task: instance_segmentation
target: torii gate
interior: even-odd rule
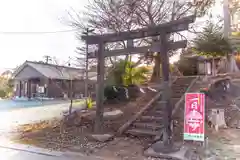
[[[164,84],[164,92],[163,101],[167,102],[165,107],[166,109],[165,120],[165,124],[164,124],[168,138],[171,137],[171,119],[172,109],[169,105],[170,96],[169,93],[169,58],[167,54],[169,50],[175,50],[181,48],[185,48],[187,44],[186,40],[174,42],[168,40],[168,34],[181,31],[188,30],[189,24],[194,22],[196,17],[197,16],[193,15],[181,19],[158,25],[153,27],[143,28],[135,30],[130,31],[113,33],[109,34],[97,35],[82,36],[82,38],[89,45],[98,44],[98,51],[93,53],[87,53],[90,58],[97,58],[98,63],[97,72],[97,94],[96,107],[97,105],[95,124],[94,128],[95,132],[101,132],[101,126],[103,123],[103,116],[104,108],[103,104],[104,100],[104,58],[107,57],[123,55],[130,54],[144,54],[150,51],[161,53],[162,64],[162,68]],[[133,40],[136,39],[148,37],[153,37],[156,36],[160,36],[160,41],[153,43],[152,45],[140,47],[134,47]],[[104,49],[106,43],[118,42],[119,41],[127,41],[127,47],[124,49],[120,49],[107,51]]]

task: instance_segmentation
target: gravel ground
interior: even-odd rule
[[[209,138],[209,147],[215,156],[220,160],[239,160],[240,158],[240,130],[238,129],[227,129],[225,130],[220,130],[218,133],[214,132],[208,134]]]

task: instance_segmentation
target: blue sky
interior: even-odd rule
[[[64,61],[68,61],[68,57],[71,56],[72,57],[76,55],[74,51],[76,46],[78,45],[78,41],[75,39],[74,32],[70,32],[51,34],[19,34],[1,33],[4,32],[49,32],[53,31],[68,30],[72,28],[63,23],[60,19],[67,16],[67,12],[71,7],[77,10],[81,10],[85,4],[86,4],[87,0],[0,0],[0,51],[1,55],[0,62],[0,71],[10,68],[14,68],[15,66],[20,64],[26,60],[41,60],[44,55],[48,55],[56,57],[60,60]],[[216,13],[222,12],[221,7],[215,8]]]

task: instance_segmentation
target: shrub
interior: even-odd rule
[[[178,61],[176,65],[181,73],[185,76],[188,76],[197,75],[198,71],[197,69],[197,65],[198,63],[196,58],[190,58],[184,57],[182,56],[179,61]]]
[[[104,90],[104,94],[106,102],[114,102],[125,101],[129,99],[128,93],[128,89],[126,87],[122,86],[117,86],[113,85],[111,86],[106,86]]]
[[[134,62],[122,60],[116,63],[114,68],[109,74],[107,78],[107,84],[112,85],[121,85],[128,86],[134,84],[141,84],[147,81],[147,74],[149,73],[149,69],[148,68],[143,66],[139,67],[136,67]]]
[[[93,105],[93,101],[89,96],[86,100],[86,105],[88,109],[92,109]]]
[[[4,90],[0,90],[0,98],[4,98],[8,95],[7,94]]]
[[[113,86],[106,86],[104,90],[104,96],[106,99],[107,100],[111,100],[116,99],[117,95],[117,92],[114,91]]]

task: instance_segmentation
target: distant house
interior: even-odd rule
[[[58,98],[69,97],[72,92],[74,97],[77,97],[84,93],[84,82],[85,80],[84,75],[84,70],[82,69],[70,67],[56,65],[39,62],[26,61],[13,73],[14,85],[15,96],[20,97],[26,97],[30,98],[34,97],[43,96],[49,98]],[[89,87],[93,91],[95,91],[96,72],[89,72],[89,77],[88,81]],[[73,89],[71,93],[71,88]]]
[[[191,59],[195,59],[197,62],[197,73],[200,75],[212,75],[213,73],[214,72],[218,72],[213,70],[217,68],[218,68],[219,62],[220,62],[222,58],[220,57],[210,58],[202,56],[196,55],[197,54],[193,54],[191,55],[187,55],[184,57]]]

